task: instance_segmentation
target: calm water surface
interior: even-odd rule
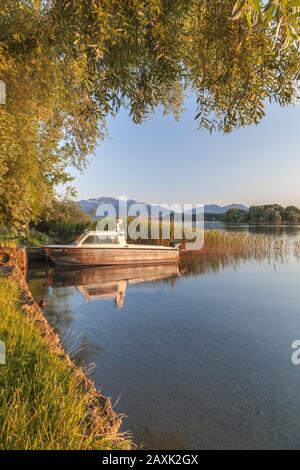
[[[81,365],[96,364],[91,373],[97,386],[116,403],[116,410],[127,415],[122,428],[132,432],[135,442],[148,449],[249,448],[300,448],[300,368],[291,363],[291,343],[300,337],[300,262],[293,258],[286,260],[248,260],[223,257],[187,259],[179,267],[128,268],[47,269],[43,266],[33,267],[30,274],[30,287],[37,300],[45,295],[47,302],[46,317],[60,331],[67,349],[75,353],[75,360]],[[300,228],[274,229],[274,236],[300,238]]]

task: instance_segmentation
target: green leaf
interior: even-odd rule
[[[271,5],[266,11],[265,13],[264,24],[268,24],[271,20],[274,15],[275,12],[277,7],[275,5]]]
[[[246,15],[247,22],[249,27],[252,28],[252,21],[251,17],[250,12],[247,12]]]
[[[255,11],[256,13],[260,13],[261,12],[261,8],[260,1],[258,0],[251,0],[250,3],[251,6],[254,12]]]

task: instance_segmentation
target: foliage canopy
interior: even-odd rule
[[[69,243],[74,241],[77,236],[87,229],[92,222],[92,219],[86,214],[82,210],[76,202],[67,199],[63,200],[56,200],[54,201],[50,210],[44,209],[41,214],[40,219],[35,228],[40,232],[44,233],[58,243]]]
[[[285,105],[296,101],[299,89],[299,28],[300,0],[226,0],[47,0],[0,0],[0,78],[6,83],[7,101],[0,109],[0,223],[19,227],[39,217],[42,209],[52,202],[55,185],[69,181],[66,169],[69,164],[83,169],[87,155],[93,152],[97,139],[105,137],[105,120],[108,115],[117,113],[121,106],[127,108],[135,123],[139,123],[158,107],[179,116],[185,93],[193,93],[197,98],[196,119],[200,127],[228,132],[237,127],[259,123],[264,115],[266,99]]]

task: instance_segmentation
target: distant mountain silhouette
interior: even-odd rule
[[[242,204],[233,204],[222,206],[217,205],[213,204],[208,204],[210,205],[205,205],[204,208],[205,213],[217,214],[221,214],[225,213],[228,209],[232,209],[233,207],[234,209],[249,210],[247,209],[249,208]],[[195,212],[195,211],[196,210],[192,211]]]
[[[96,212],[98,207],[103,204],[111,204],[115,209],[117,217],[119,214],[119,200],[115,198],[109,197],[100,197],[98,198],[94,198],[86,200],[82,200],[78,202],[83,211],[88,214],[93,218],[96,218]],[[143,202],[137,201],[133,199],[127,199],[127,207],[129,211],[130,207],[136,204],[142,204],[146,206],[149,215],[154,208],[161,212],[162,216],[169,216],[172,211],[169,210],[154,204],[145,203]]]
[[[111,197],[100,197],[96,198],[92,198],[87,200],[82,200],[78,202],[83,211],[88,214],[93,218],[96,218],[96,211],[98,207],[102,204],[110,204],[114,207],[116,211],[116,215],[118,216],[119,200],[115,198]],[[221,214],[225,213],[229,209],[233,208],[247,210],[249,209],[243,204],[232,204],[224,206],[220,206],[215,204],[209,204],[204,206],[204,210],[206,214]],[[145,204],[145,205],[150,216],[151,209],[155,208],[157,211],[161,211],[163,216],[168,216],[171,211],[160,206],[147,203],[143,203],[132,199],[127,199],[127,207],[129,208],[135,204]],[[192,213],[195,214],[196,209],[192,209]],[[186,213],[190,214],[191,210]]]

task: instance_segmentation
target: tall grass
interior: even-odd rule
[[[5,238],[3,239],[0,238],[0,248],[13,248],[17,247],[18,243],[16,240],[6,239]]]
[[[2,226],[0,226],[0,247],[5,248],[15,248],[18,244],[17,238],[10,233],[10,231]]]
[[[300,240],[298,240],[294,242],[293,249],[293,253],[296,258],[300,258]]]
[[[6,361],[7,365],[0,366],[0,449],[109,449],[114,448],[123,449],[129,447],[129,442],[121,437],[112,439],[104,430],[107,423],[107,416],[99,410],[98,420],[92,427],[88,418],[89,397],[82,387],[81,379],[73,370],[66,361],[60,359],[55,353],[51,351],[47,342],[40,334],[32,318],[23,314],[19,306],[19,294],[17,285],[11,280],[0,277],[0,339],[6,343],[7,356]]]
[[[231,233],[209,230],[205,231],[203,252],[212,253],[240,254],[257,258],[270,256],[275,257],[279,257],[288,255],[291,247],[287,239],[277,239],[273,237],[259,234],[251,234],[236,232],[229,232]]]
[[[216,230],[204,230],[204,244],[202,248],[194,251],[195,254],[206,253],[225,253],[229,254],[232,253],[248,255],[252,257],[279,256],[286,256],[290,251],[291,245],[287,240],[261,234],[253,234],[237,232],[224,232]],[[140,230],[146,234],[146,238],[140,238],[136,240],[127,237],[129,243],[146,244],[169,246],[170,242],[176,238],[176,225],[171,221],[169,237],[162,237],[164,226],[168,222],[150,221],[148,222],[141,222],[141,226]],[[187,243],[193,241],[192,238],[195,234],[194,229],[187,230],[185,226],[185,232],[181,239],[184,247]],[[151,237],[151,231],[154,227],[158,234],[159,232],[159,237],[155,239]],[[300,243],[294,247],[294,252],[300,254]],[[196,228],[196,231],[200,232],[201,228]],[[200,237],[198,232],[198,239]]]

